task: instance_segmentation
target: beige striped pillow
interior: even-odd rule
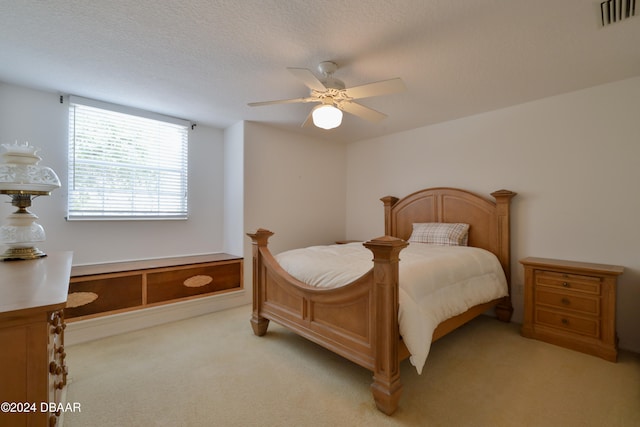
[[[408,242],[424,243],[437,245],[466,246],[468,242],[468,238],[469,224],[459,223],[414,223],[412,233]]]

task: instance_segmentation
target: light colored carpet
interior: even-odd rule
[[[81,412],[65,414],[64,427],[121,426],[334,426],[542,426],[546,427],[597,426],[640,426],[640,356],[623,351],[616,363],[519,336],[519,325],[502,323],[490,317],[481,317],[434,344],[421,376],[407,361],[402,364],[403,395],[398,410],[391,418],[377,411],[370,392],[371,373],[291,333],[272,322],[265,337],[254,337],[249,322],[250,306],[237,308],[69,347],[67,359],[71,378],[66,401],[81,403]]]

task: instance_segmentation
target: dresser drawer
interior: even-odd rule
[[[590,294],[599,295],[601,291],[601,278],[592,276],[565,273],[543,270],[535,270],[535,281],[536,285],[547,286],[552,288],[568,290]]]
[[[241,263],[237,262],[219,263],[160,271],[147,274],[147,304],[171,300],[232,289],[239,289],[241,285]]]
[[[69,293],[65,310],[65,317],[69,318],[135,307],[143,304],[142,283],[142,275],[138,274],[131,275],[117,275],[110,277],[89,277],[73,278],[69,286]]]
[[[535,303],[538,305],[544,305],[557,308],[564,310],[569,310],[589,315],[600,316],[600,297],[586,296],[582,294],[567,292],[556,292],[540,286],[535,289]]]
[[[538,308],[535,311],[536,324],[545,325],[583,335],[595,338],[600,338],[600,320],[596,318],[585,318],[571,315],[567,313],[560,312]]]

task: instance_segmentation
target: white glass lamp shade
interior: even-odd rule
[[[39,149],[28,144],[24,144],[13,143],[15,144],[1,144],[7,151],[1,155],[2,164],[0,162],[0,193],[10,194],[16,192],[22,192],[26,194],[42,195],[47,194],[61,186],[59,178],[51,168],[39,165],[38,162],[42,159],[34,153]]]
[[[7,217],[7,223],[0,227],[0,241],[4,244],[12,248],[27,248],[32,247],[35,243],[42,242],[46,239],[44,228],[39,224],[34,222],[39,218],[30,212],[24,213],[13,213]]]
[[[343,114],[341,110],[331,105],[325,104],[315,106],[312,112],[312,117],[314,125],[320,128],[325,129],[332,129],[340,126],[342,120]]]

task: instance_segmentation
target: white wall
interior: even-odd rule
[[[244,122],[239,122],[224,130],[224,168],[225,172],[224,183],[224,225],[223,229],[224,237],[224,252],[243,257],[244,230]]]
[[[135,221],[69,222],[65,221],[67,188],[68,103],[59,103],[59,95],[11,85],[0,83],[0,143],[27,142],[42,148],[39,154],[43,159],[42,164],[53,168],[61,179],[62,188],[54,191],[51,196],[37,198],[32,205],[32,212],[39,216],[39,222],[45,228],[47,239],[40,247],[45,251],[74,250],[74,265],[137,259],[144,259],[217,252],[222,252],[224,247],[224,176],[223,131],[205,126],[198,126],[190,132],[189,159],[189,204],[190,216],[188,221]],[[15,209],[10,206],[8,196],[0,196],[0,220]]]
[[[640,157],[640,77],[466,118],[379,138],[349,144],[347,151],[347,238],[366,239],[383,234],[383,211],[379,198],[386,195],[401,197],[419,189],[438,186],[462,187],[484,195],[503,188],[519,193],[513,200],[512,242],[515,318],[519,323],[522,318],[522,293],[523,272],[518,260],[527,256],[554,258],[621,265],[627,268],[619,280],[617,314],[620,347],[640,352],[640,229],[637,222],[640,212],[640,169],[637,164]]]
[[[248,122],[245,126],[245,179],[244,198],[245,232],[253,232],[259,228],[266,228],[276,233],[270,240],[270,249],[274,253],[293,248],[319,244],[328,244],[345,237],[346,149],[344,145],[303,137],[260,124]],[[251,247],[248,237],[245,244],[245,258],[250,261]]]

